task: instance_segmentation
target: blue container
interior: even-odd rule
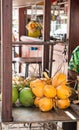
[[[30,47],[30,50],[38,50],[38,48],[36,47]]]

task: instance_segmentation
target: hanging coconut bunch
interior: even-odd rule
[[[31,20],[33,21],[30,21],[26,26],[27,31],[28,29],[28,36],[33,37],[35,37],[36,38],[41,36],[41,32],[42,26],[39,22],[35,21]]]

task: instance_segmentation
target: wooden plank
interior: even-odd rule
[[[27,107],[29,108],[25,107],[20,107],[22,106],[18,107],[14,107],[13,110],[13,120],[14,118],[13,122],[26,122],[30,123],[37,122],[43,122],[41,123],[46,122],[51,122],[55,121],[68,122],[66,121],[70,122],[74,122],[77,120],[74,120],[67,115],[66,114],[64,111],[65,110],[60,110],[57,112],[54,110],[47,112],[41,112],[38,108],[32,107]]]
[[[35,106],[31,107],[24,107],[21,105],[17,103],[16,106],[15,105],[12,109],[13,121],[12,123],[33,123],[40,122],[38,123],[43,122],[41,123],[48,122],[60,122],[58,121],[63,122],[67,122],[65,123],[71,122],[68,124],[72,123],[71,124],[78,121],[79,120],[79,116],[76,114],[75,113],[72,109],[71,107],[67,109],[63,110],[58,109],[58,110],[51,109],[53,110],[47,112],[43,112],[38,109],[40,108],[33,107]],[[76,119],[74,119],[67,115],[65,111],[66,111],[72,114],[75,118]],[[0,100],[0,123],[1,121],[1,109],[2,103]],[[76,107],[75,104],[74,107]]]
[[[1,17],[1,81],[2,97],[2,120],[3,122],[8,121],[12,121],[12,97],[11,99],[12,95],[12,84],[11,86],[12,82],[12,68],[11,64],[12,58],[12,49],[11,51],[12,47],[11,49],[12,43],[11,45],[12,37],[12,28],[11,30],[12,26],[12,0],[1,0],[1,14],[2,12]]]

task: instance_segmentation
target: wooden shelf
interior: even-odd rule
[[[13,123],[39,123],[50,122],[54,123],[52,122],[59,122],[57,121],[66,122],[77,122],[75,121],[79,120],[79,112],[78,105],[76,105],[72,104],[71,107],[66,110],[52,110],[48,112],[44,112],[46,113],[40,111],[38,108],[34,107],[24,107],[17,105],[17,107],[13,107],[12,109]],[[0,101],[0,123],[1,121],[1,108],[2,104]],[[67,114],[66,113],[66,112],[70,114],[69,115]],[[71,113],[73,116],[70,116]],[[75,110],[76,112],[76,113],[74,112]]]

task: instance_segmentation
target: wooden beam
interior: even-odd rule
[[[2,97],[2,120],[3,122],[7,122],[12,121],[12,0],[1,0],[1,81]]]
[[[50,41],[50,26],[51,12],[51,0],[44,0],[44,11],[43,24],[43,28],[44,26],[43,31],[43,37],[45,42]],[[44,45],[43,52],[43,71],[47,70],[45,69],[49,70],[49,46],[48,45]]]

